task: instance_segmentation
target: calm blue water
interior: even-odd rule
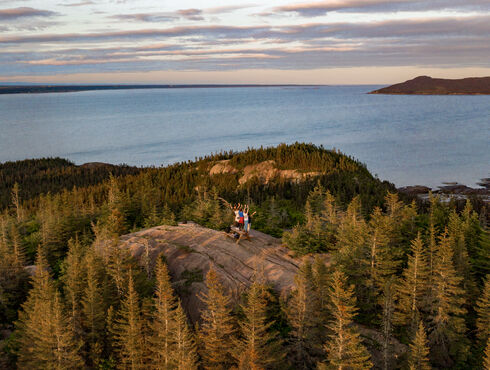
[[[363,161],[373,173],[398,185],[424,184],[435,187],[445,181],[456,181],[472,185],[481,178],[490,176],[490,96],[407,96],[367,95],[375,86],[332,87],[310,88],[301,87],[178,89],[129,90],[50,94],[0,95],[0,162],[47,156],[61,156],[72,160],[79,164],[92,161],[138,165],[160,165],[188,159],[222,150],[241,150],[250,146],[271,145],[300,141],[321,144],[328,148],[336,148]]]

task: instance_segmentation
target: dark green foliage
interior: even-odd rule
[[[42,194],[53,193],[57,193],[65,189],[71,189],[74,187],[85,187],[97,184],[109,178],[110,174],[117,176],[140,173],[140,169],[124,165],[116,166],[108,164],[96,163],[77,166],[74,163],[62,158],[42,158],[11,162],[0,163],[0,210],[8,207],[11,203],[10,192],[16,182],[20,186],[19,195],[22,200],[27,200],[32,199]]]

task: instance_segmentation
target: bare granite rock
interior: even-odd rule
[[[238,180],[240,185],[242,185],[253,179],[257,179],[264,184],[268,184],[273,178],[281,178],[288,181],[295,182],[299,182],[311,177],[316,177],[323,174],[320,172],[301,172],[295,169],[283,170],[277,168],[275,160],[269,160],[246,166],[240,171],[232,166],[229,162],[229,160],[222,160],[215,163],[211,168],[209,172],[210,176],[221,174],[235,174],[239,173],[240,177]]]
[[[120,246],[129,250],[132,255],[137,258],[142,266],[151,270],[155,263],[156,259],[161,253],[165,255],[174,286],[182,301],[192,321],[197,321],[203,306],[198,297],[199,292],[206,292],[205,276],[211,266],[216,270],[223,285],[235,299],[256,279],[269,283],[280,294],[287,294],[292,288],[294,284],[294,277],[301,261],[291,257],[287,248],[281,246],[280,240],[273,237],[254,230],[250,234],[251,240],[241,240],[239,244],[223,232],[208,229],[193,223],[188,223],[175,226],[160,226],[125,235],[120,237]],[[104,248],[102,242],[97,248]]]

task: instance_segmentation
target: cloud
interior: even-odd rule
[[[210,14],[223,14],[233,12],[237,10],[239,10],[249,8],[257,6],[253,4],[244,4],[242,5],[234,5],[222,6],[207,8],[203,10],[203,13]]]
[[[12,36],[0,37],[0,44],[29,43],[73,42],[77,41],[90,42],[95,42],[103,40],[145,39],[164,37],[170,38],[173,37],[192,36],[205,37],[223,37],[221,38],[232,37],[241,38],[250,37],[261,32],[269,30],[266,26],[262,27],[246,26],[220,26],[212,25],[210,26],[181,26],[163,29],[149,29],[130,31],[100,32],[94,33],[47,34],[41,35]]]
[[[194,21],[200,21],[205,19],[202,15],[202,10],[198,9],[182,9],[175,12],[162,12],[142,13],[124,14],[120,14],[109,16],[111,18],[119,20],[145,22],[170,22],[175,21],[180,19],[184,19]]]
[[[472,35],[482,36],[490,34],[490,15],[484,16],[449,17],[439,18],[411,19],[356,23],[345,22],[341,23],[310,23],[298,25],[268,26],[222,26],[216,25],[204,26],[180,26],[161,29],[149,29],[122,31],[88,33],[50,34],[0,37],[0,44],[6,44],[68,42],[94,42],[128,40],[132,39],[179,38],[185,37],[187,41],[207,41],[212,40],[225,41],[230,38],[238,40],[251,39],[259,41],[266,41],[275,40],[308,42],[317,39],[334,38],[345,39],[354,38],[358,39],[393,38],[411,38],[426,37],[434,40],[441,37],[460,37]]]
[[[223,14],[246,8],[252,7],[255,5],[231,5],[229,6],[223,6],[200,9],[195,8],[181,9],[174,12],[159,12],[143,13],[123,14],[113,15],[109,17],[120,20],[145,22],[167,22],[181,20],[181,19],[193,21],[201,21],[205,20],[205,15],[212,15]]]
[[[288,70],[372,66],[428,66],[455,67],[459,66],[488,67],[490,58],[488,39],[490,32],[490,14],[475,15],[466,13],[457,13],[453,16],[433,16],[425,18],[388,19],[380,21],[324,22],[313,22],[298,24],[224,25],[192,24],[172,27],[158,26],[135,30],[124,30],[81,33],[39,33],[7,35],[0,35],[0,74],[22,75],[60,73],[168,70],[205,70],[267,69]],[[211,13],[204,9],[184,9],[170,14],[176,17],[201,17]],[[152,17],[165,17],[170,13],[151,13]],[[150,14],[142,13],[135,18],[148,22],[144,17]]]
[[[90,0],[85,0],[87,1],[83,1],[74,3],[61,3],[57,5],[68,7],[77,7],[89,5],[93,5],[97,4],[95,2]]]
[[[292,4],[273,8],[271,12],[265,12],[258,14],[266,16],[281,13],[295,13],[305,17],[311,17],[322,16],[332,11],[343,12],[389,12],[405,10],[418,11],[422,10],[477,9],[490,9],[490,3],[486,0],[388,0],[333,0],[327,1]]]
[[[0,20],[15,20],[20,18],[37,17],[51,17],[59,14],[52,11],[36,9],[29,7],[17,7],[19,8],[6,9],[0,10]]]
[[[177,14],[186,19],[195,21],[204,20],[204,18],[202,15],[202,10],[200,9],[183,9],[177,11]]]
[[[109,16],[109,18],[116,19],[122,21],[128,21],[151,22],[170,22],[176,20],[178,18],[167,13],[138,13],[134,14],[121,14]]]

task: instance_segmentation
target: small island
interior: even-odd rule
[[[420,76],[413,79],[397,84],[370,92],[369,94],[389,94],[412,95],[483,95],[490,94],[490,77],[455,79],[444,79],[434,78],[427,76]]]

